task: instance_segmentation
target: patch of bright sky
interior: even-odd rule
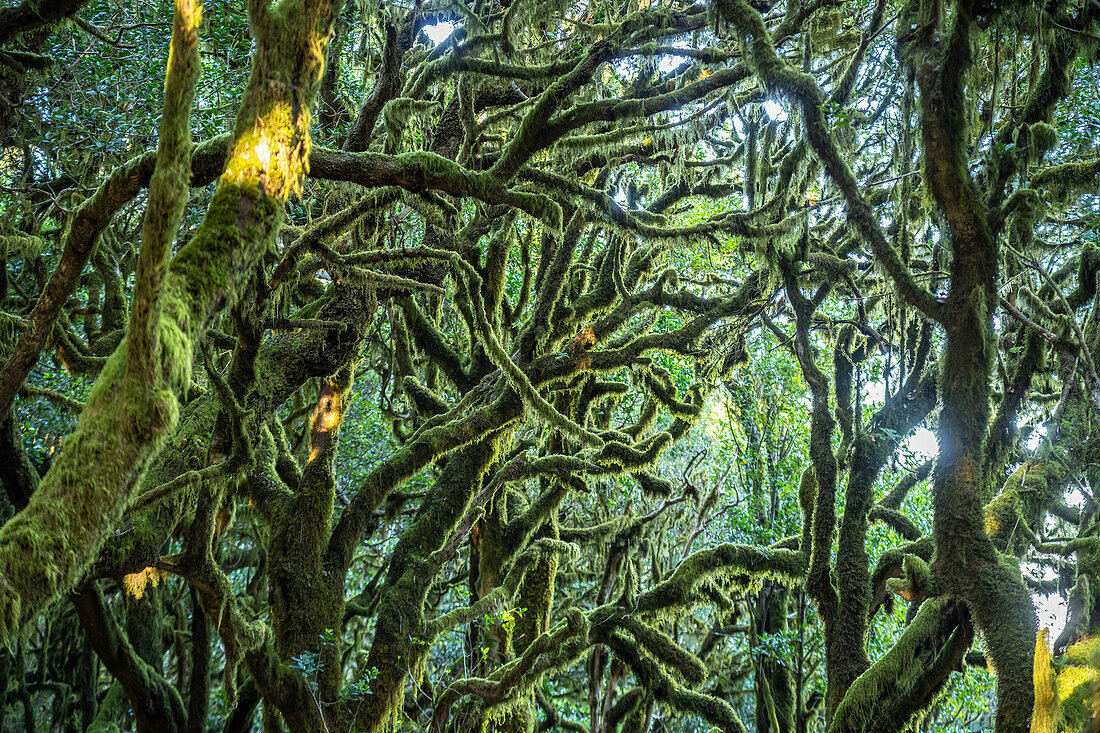
[[[915,454],[930,458],[935,457],[938,453],[938,441],[934,433],[926,428],[921,427],[917,429],[905,442],[905,446]]]
[[[1032,451],[1036,450],[1039,446],[1040,441],[1045,437],[1047,430],[1045,425],[1040,425],[1029,436],[1026,444],[1028,449]]]
[[[423,27],[423,32],[434,44],[438,44],[444,41],[454,32],[456,25],[450,22],[441,22]]]
[[[926,428],[920,427],[904,441],[904,448],[919,456],[926,458],[935,457],[938,453],[938,442],[934,433]],[[880,381],[865,384],[866,395],[872,403],[881,404],[885,402],[885,385]]]
[[[1086,499],[1086,495],[1083,489],[1079,487],[1068,491],[1064,497],[1065,504],[1070,507],[1079,509],[1084,506]]]
[[[884,403],[885,399],[885,387],[884,383],[880,381],[876,381],[865,385],[866,394],[872,402],[880,404]]]
[[[1058,638],[1065,627],[1067,621],[1068,611],[1067,600],[1055,593],[1047,595],[1033,595],[1032,600],[1035,607],[1039,629],[1050,628],[1050,640],[1051,645]],[[1053,580],[1057,574],[1051,567],[1044,567],[1041,573],[1045,580]]]
[[[786,111],[781,104],[772,100],[768,100],[763,103],[764,110],[768,117],[772,120],[780,122],[786,121],[788,116]]]

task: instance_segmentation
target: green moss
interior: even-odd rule
[[[692,686],[697,686],[703,683],[708,675],[707,668],[696,656],[675,642],[671,637],[648,624],[632,619],[624,619],[621,623],[622,627],[634,637],[638,644],[662,664],[679,674]]]
[[[150,393],[144,385],[124,375],[125,342],[108,362],[87,400],[81,421],[26,508],[0,530],[0,566],[5,581],[0,588],[0,639],[11,642],[22,625],[57,594],[72,587],[120,520],[133,486],[177,419],[177,403],[172,393],[163,390]],[[97,466],[101,469],[90,473],[87,466]],[[74,498],[74,489],[79,491],[80,499]]]
[[[1021,517],[1018,493],[1007,486],[1000,494],[985,506],[985,531],[992,541],[1000,547],[1007,547],[1014,535],[1019,536],[1019,524]]]
[[[1031,124],[1030,128],[1030,135],[1036,158],[1041,157],[1043,154],[1052,150],[1057,146],[1059,139],[1058,131],[1054,126],[1046,122],[1039,122]]]
[[[99,703],[94,720],[85,733],[121,733],[117,720],[123,720],[126,716],[127,699],[121,684],[116,679],[110,686],[104,699]]]
[[[432,640],[435,634],[425,627],[424,602],[434,574],[430,554],[440,550],[464,514],[486,470],[496,459],[500,441],[507,437],[498,435],[479,441],[452,456],[431,491],[432,500],[424,503],[425,508],[398,542],[391,557],[390,567],[379,605],[375,635],[368,658],[368,666],[379,669],[370,693],[356,716],[361,725],[371,730],[378,729],[402,709],[406,675],[420,676],[429,646],[421,642]]]
[[[698,601],[705,584],[717,577],[742,592],[758,587],[763,580],[769,579],[786,584],[793,584],[803,580],[806,570],[806,557],[803,553],[779,549],[774,550],[738,544],[724,544],[688,555],[671,576],[640,595],[635,605],[636,613],[678,613],[695,605]]]
[[[31,260],[35,258],[46,243],[45,239],[39,236],[31,236],[15,233],[0,234],[0,261],[15,259]]]
[[[1043,629],[1036,637],[1034,672],[1035,705],[1031,720],[1031,733],[1054,733],[1058,730],[1059,704],[1049,643],[1049,629]]]
[[[1064,201],[1066,197],[1074,193],[1093,189],[1100,174],[1100,158],[1091,160],[1055,165],[1041,170],[1033,176],[1031,185],[1037,189],[1049,191],[1051,201]]]
[[[160,300],[159,349],[135,355],[135,366],[127,370],[128,343],[125,339],[105,365],[89,397],[79,423],[26,509],[0,531],[0,638],[9,644],[22,626],[56,596],[72,588],[120,520],[136,484],[179,417],[176,395],[186,392],[194,345],[205,331],[213,313],[237,296],[257,259],[267,252],[281,219],[282,201],[301,184],[309,152],[309,112],[324,62],[324,41],[330,30],[335,3],[285,3],[256,21],[259,35],[252,80],[245,93],[237,123],[236,140],[203,224],[169,267]],[[145,274],[152,274],[165,258],[162,250]],[[136,364],[152,360],[155,369],[136,369]],[[170,207],[157,212],[159,226],[167,215]]]
[[[931,705],[942,691],[948,675],[961,664],[962,657],[970,645],[972,634],[964,612],[956,599],[941,596],[923,601],[916,615],[895,644],[865,672],[854,681],[837,708],[830,730],[834,733],[854,733],[866,731],[886,733],[912,729],[919,720],[919,715]]]

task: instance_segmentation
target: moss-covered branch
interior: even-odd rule
[[[133,373],[127,369],[127,341],[120,345],[97,380],[77,428],[26,509],[0,531],[0,567],[5,580],[0,591],[0,636],[8,640],[49,601],[75,584],[120,518],[143,471],[178,420],[177,395],[188,389],[193,351],[212,314],[237,294],[247,272],[268,246],[280,222],[282,201],[301,184],[308,152],[308,113],[318,82],[334,6],[327,2],[303,2],[300,7],[279,6],[257,30],[259,36],[252,80],[243,100],[230,158],[201,228],[171,263],[164,285],[157,373]],[[268,83],[271,73],[282,77],[281,84]],[[88,475],[88,465],[103,466],[101,471]],[[294,30],[286,25],[292,13],[296,18]]]

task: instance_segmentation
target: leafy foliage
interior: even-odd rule
[[[0,728],[113,730],[472,731],[964,731],[1091,730],[1100,603],[1096,428],[1100,409],[1098,58],[1099,6],[1089,0],[1048,5],[872,1],[852,3],[646,0],[382,2],[299,0],[208,3],[198,28],[197,0],[166,6],[122,0],[21,1],[0,7],[0,476],[0,638]],[[1036,634],[1035,601],[1066,605],[1065,628]]]

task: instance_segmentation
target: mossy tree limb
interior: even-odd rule
[[[317,2],[298,7],[255,8],[259,43],[252,81],[244,98],[230,158],[202,227],[170,264],[163,288],[158,374],[133,374],[127,368],[127,346],[125,340],[105,366],[82,414],[81,425],[45,478],[26,510],[0,530],[0,565],[5,569],[0,629],[4,638],[11,640],[25,620],[78,580],[127,506],[132,488],[178,418],[176,396],[187,388],[194,345],[206,328],[209,316],[236,294],[245,273],[264,250],[279,224],[278,206],[300,184],[308,152],[308,112],[323,63],[323,48],[334,8],[330,2]],[[105,465],[105,471],[93,477],[85,474],[86,465]],[[296,31],[287,25],[292,13],[306,22]],[[85,501],[74,501],[74,491],[87,496]],[[71,507],[64,516],[57,513],[59,506]]]

